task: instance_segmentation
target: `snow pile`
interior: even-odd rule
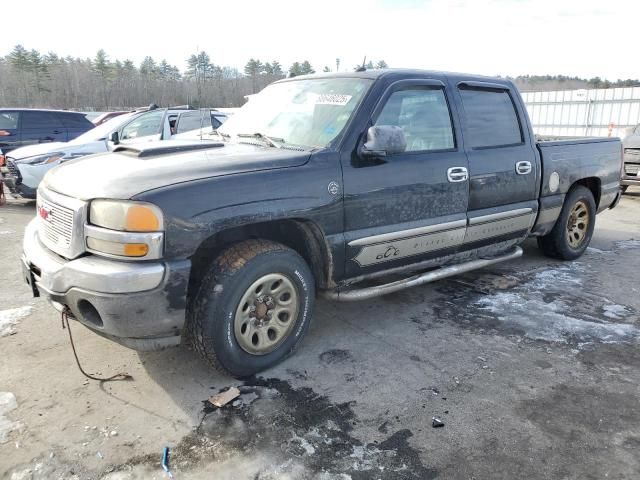
[[[0,444],[6,443],[8,440],[8,434],[12,431],[20,427],[19,422],[13,422],[6,417],[5,415],[17,408],[17,402],[14,394],[10,392],[0,392]]]
[[[0,311],[0,338],[15,333],[14,327],[18,322],[20,320],[24,318],[30,314],[33,308],[32,306],[26,306]]]

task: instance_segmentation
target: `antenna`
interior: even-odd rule
[[[357,67],[355,71],[358,72],[362,72],[366,71],[366,56],[365,54],[362,65],[359,67]]]

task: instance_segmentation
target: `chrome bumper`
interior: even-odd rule
[[[106,259],[93,255],[67,260],[53,253],[39,241],[37,231],[37,218],[30,222],[25,231],[22,262],[25,281],[32,286],[34,295],[43,294],[58,311],[67,306],[77,321],[98,333],[131,348],[139,350],[152,350],[179,343],[185,318],[186,296],[191,262],[187,260],[167,262],[129,262]]]

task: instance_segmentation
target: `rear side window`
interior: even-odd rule
[[[508,91],[500,90],[472,89],[460,89],[469,138],[467,140],[473,148],[480,148],[495,147],[519,144],[523,142],[520,124],[514,104]]]
[[[73,113],[59,113],[57,114],[66,128],[92,128],[95,126],[88,120],[84,114],[80,113]]]
[[[18,112],[0,112],[0,130],[13,130],[18,128],[18,124],[19,114]]]
[[[61,128],[62,124],[55,113],[51,112],[33,111],[24,111],[22,114],[22,122],[21,127],[24,129],[46,129]]]
[[[211,122],[209,118],[206,118],[210,115],[206,112],[191,112],[180,115],[177,128],[177,133],[181,133],[211,126]]]
[[[394,92],[388,99],[375,123],[377,125],[389,125],[398,126],[403,129],[407,143],[406,151],[431,151],[451,149],[455,147],[451,119],[446,99],[443,90],[430,88],[413,88]]]

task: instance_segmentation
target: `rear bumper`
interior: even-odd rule
[[[77,321],[99,334],[135,350],[152,350],[179,344],[181,332],[185,321],[186,297],[191,261],[151,262],[127,262],[111,260],[91,255],[68,261],[58,256],[42,245],[37,236],[37,223],[34,219],[27,227],[24,238],[22,263],[25,281],[32,285],[34,293],[46,297],[55,308],[60,311],[67,306]]]

